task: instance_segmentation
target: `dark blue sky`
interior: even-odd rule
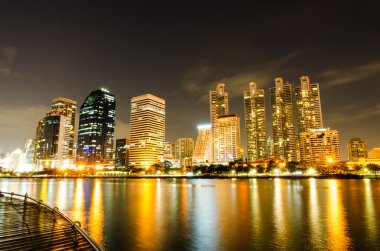
[[[301,75],[309,75],[312,81],[320,83],[324,125],[340,131],[343,155],[346,156],[345,145],[351,137],[360,137],[367,141],[370,148],[380,145],[379,125],[380,121],[380,49],[380,19],[375,6],[334,1],[327,2],[267,4],[235,5],[182,3],[175,5],[161,3],[139,5],[114,3],[103,1],[1,1],[0,9],[0,152],[22,147],[26,139],[33,137],[37,122],[48,110],[52,99],[61,96],[77,100],[79,107],[90,92],[101,87],[107,87],[117,98],[117,137],[125,136],[128,132],[130,101],[132,96],[149,93],[162,97],[167,101],[167,139],[173,141],[179,137],[196,137],[196,125],[208,122],[209,110],[207,97],[209,89],[214,89],[217,82],[224,81],[230,96],[230,112],[239,114],[244,121],[242,91],[248,88],[248,83],[253,81],[266,90],[273,85],[275,77],[281,76],[297,86]],[[241,134],[245,149],[245,133]]]

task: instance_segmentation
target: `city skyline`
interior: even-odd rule
[[[376,49],[380,39],[376,32],[377,17],[368,6],[361,6],[360,12],[355,5],[332,3],[328,5],[308,4],[257,5],[254,14],[237,6],[203,6],[173,7],[167,9],[152,5],[146,8],[93,4],[92,13],[86,10],[85,5],[45,5],[27,3],[19,7],[4,4],[0,11],[0,32],[2,36],[0,43],[0,81],[2,89],[0,100],[0,152],[11,151],[18,147],[22,148],[26,140],[33,137],[37,119],[45,115],[52,98],[62,96],[82,103],[89,91],[102,87],[109,88],[119,102],[116,114],[116,138],[125,138],[129,132],[128,122],[131,97],[150,92],[167,100],[167,140],[172,142],[181,137],[196,137],[196,126],[209,121],[207,92],[219,82],[225,82],[229,93],[230,111],[243,117],[243,103],[241,95],[248,83],[254,81],[267,92],[276,77],[280,76],[297,86],[300,76],[307,75],[320,86],[324,126],[339,130],[343,159],[348,159],[346,145],[352,137],[359,137],[366,141],[368,149],[379,146],[380,139],[376,126],[380,123],[380,105],[376,95],[379,91],[378,78],[380,74],[380,56]],[[244,130],[241,131],[242,147],[246,147]],[[144,12],[147,19],[137,18]],[[354,19],[345,19],[347,15],[358,17]],[[281,37],[281,43],[274,39]]]

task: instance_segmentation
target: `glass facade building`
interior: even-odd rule
[[[265,159],[267,155],[267,132],[266,123],[265,100],[265,96],[264,89],[257,89],[256,83],[253,82],[249,84],[250,90],[244,92],[244,100],[245,122],[246,135],[247,145],[247,161],[256,161],[261,159]]]
[[[113,145],[114,141],[115,115],[116,102],[114,95],[110,94],[108,90],[101,88],[103,89],[96,90],[90,93],[85,100],[80,109],[77,151],[77,161],[79,164],[92,165],[96,164],[107,165],[113,165],[114,163]]]
[[[286,84],[282,78],[275,78],[275,87],[270,88],[271,112],[272,122],[273,137],[274,151],[274,156],[276,160],[296,161],[298,160],[297,155],[296,141],[295,134],[293,111],[292,94],[292,89],[291,84],[287,83]]]

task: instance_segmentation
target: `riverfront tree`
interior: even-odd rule
[[[380,165],[369,163],[371,164],[367,164],[366,166],[369,170],[373,172],[377,172],[380,171]]]

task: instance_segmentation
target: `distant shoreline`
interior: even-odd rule
[[[0,179],[9,178],[45,179],[47,178],[52,179],[82,179],[86,178],[93,179],[153,179],[273,179],[277,178],[284,179],[308,179],[312,178],[319,179],[380,179],[380,175],[374,175],[376,174],[369,175],[347,174],[322,174],[318,175],[254,175],[250,176],[244,175],[196,175],[192,176],[186,175],[136,175],[114,176],[103,175],[95,176],[55,176],[51,175],[43,176],[0,176]]]

